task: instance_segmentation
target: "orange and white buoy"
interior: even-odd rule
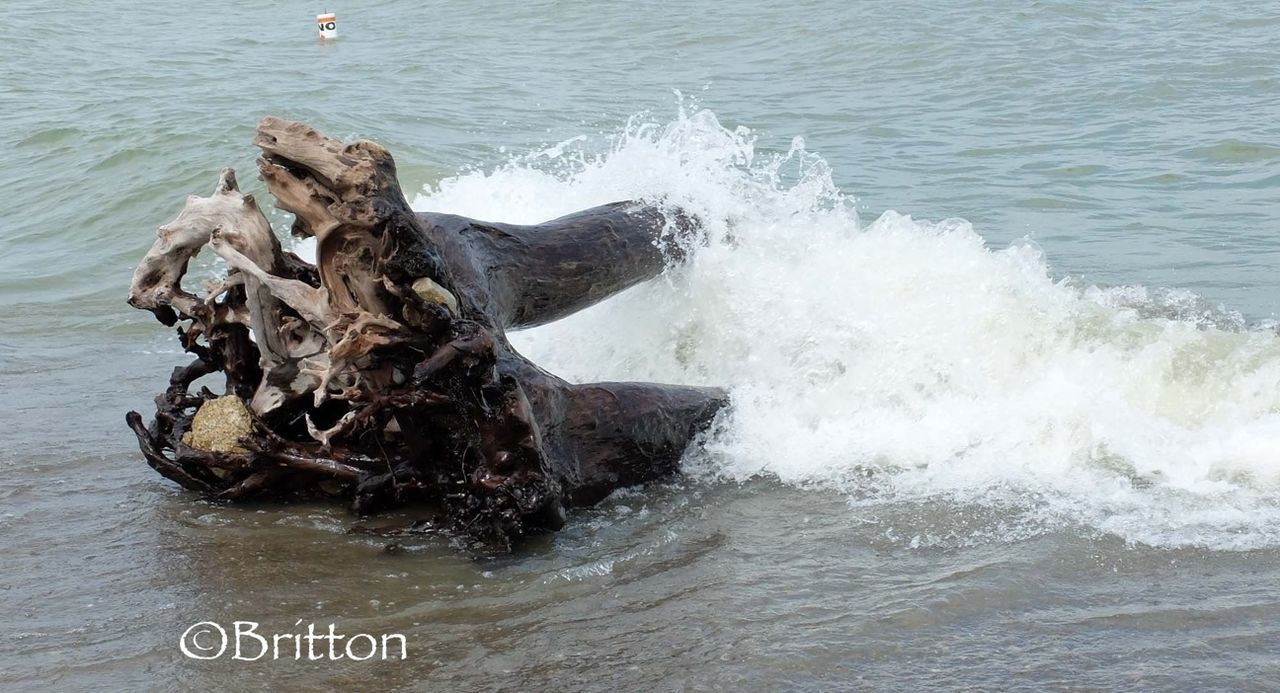
[[[328,40],[337,38],[336,25],[336,13],[324,13],[316,16],[319,32],[320,40]]]

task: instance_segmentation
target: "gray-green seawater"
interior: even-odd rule
[[[1270,689],[1280,685],[1280,352],[1273,326],[1280,297],[1280,14],[1272,3],[856,2],[852,3],[544,2],[334,4],[341,39],[320,44],[312,20],[324,7],[295,2],[204,4],[9,0],[0,9],[0,688],[324,688],[442,690],[1077,688]],[[340,507],[208,505],[182,492],[144,465],[122,415],[143,410],[183,358],[171,332],[123,303],[132,267],[188,194],[209,194],[221,166],[234,165],[254,191],[252,127],[265,113],[306,120],[336,137],[372,137],[390,148],[415,206],[498,220],[534,221],[627,196],[665,196],[705,215],[716,240],[683,268],[557,325],[518,335],[517,347],[570,379],[650,379],[732,386],[735,409],[680,479],[620,494],[505,559],[474,558],[427,537],[392,555]],[[408,636],[407,662],[188,661],[177,640],[196,621],[257,620],[265,632],[298,632],[295,622]],[[219,266],[206,256],[194,263],[192,286]]]

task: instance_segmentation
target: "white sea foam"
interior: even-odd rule
[[[451,177],[419,194],[413,207],[512,222],[535,222],[620,198],[662,198],[705,218],[713,239],[684,266],[567,320],[512,336],[516,347],[547,368],[575,381],[626,379],[729,385],[734,402],[699,462],[700,472],[738,480],[769,474],[786,483],[839,489],[853,501],[966,502],[1015,507],[1156,546],[1202,545],[1225,549],[1280,545],[1280,341],[1271,331],[1246,331],[1184,294],[1084,287],[1053,279],[1039,250],[1028,242],[993,251],[965,220],[922,222],[892,211],[864,226],[832,180],[828,166],[798,139],[786,155],[760,153],[749,130],[723,128],[712,113],[700,109],[661,124],[637,119],[615,137],[571,140],[490,170]]]

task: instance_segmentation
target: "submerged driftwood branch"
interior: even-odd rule
[[[196,360],[174,371],[149,427],[135,411],[127,417],[147,461],[161,474],[193,491],[222,499],[339,497],[363,514],[412,504],[432,509],[435,525],[502,547],[523,534],[562,526],[567,508],[595,503],[614,490],[671,474],[692,439],[727,401],[720,389],[639,383],[571,384],[539,368],[511,348],[504,331],[552,322],[660,273],[700,231],[691,217],[634,201],[610,204],[533,226],[488,223],[453,215],[414,213],[401,192],[391,154],[373,141],[338,142],[301,123],[267,117],[258,125],[259,171],[278,206],[296,215],[293,234],[317,239],[315,267],[284,251],[252,196],[240,193],[233,171],[225,169],[211,197],[190,197],[178,218],[163,227],[133,276],[128,303],[177,328],[184,347]],[[226,261],[231,271],[201,297],[181,287],[189,261],[206,245]],[[225,377],[225,393],[191,389],[197,379],[220,371]]]

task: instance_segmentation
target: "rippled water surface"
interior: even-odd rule
[[[294,2],[206,6],[9,1],[0,22],[0,187],[0,688],[610,689],[1273,688],[1280,686],[1280,273],[1280,15],[1271,3],[787,3],[387,2],[336,9],[341,39],[319,44],[311,20],[322,8]],[[375,138],[393,151],[414,207],[527,223],[625,197],[667,198],[700,213],[714,240],[680,269],[560,323],[515,336],[518,349],[571,380],[642,379],[729,385],[735,404],[677,480],[620,493],[510,557],[472,557],[428,536],[394,550],[340,507],[208,505],[176,489],[144,465],[122,416],[143,409],[183,358],[172,334],[122,301],[133,266],[187,194],[208,194],[221,166],[234,165],[252,189],[252,126],[266,113],[306,120],[334,136]],[[340,631],[407,634],[406,662],[188,662],[176,640],[195,621],[257,620],[270,633],[336,622]],[[217,270],[213,259],[197,259],[195,275]]]

